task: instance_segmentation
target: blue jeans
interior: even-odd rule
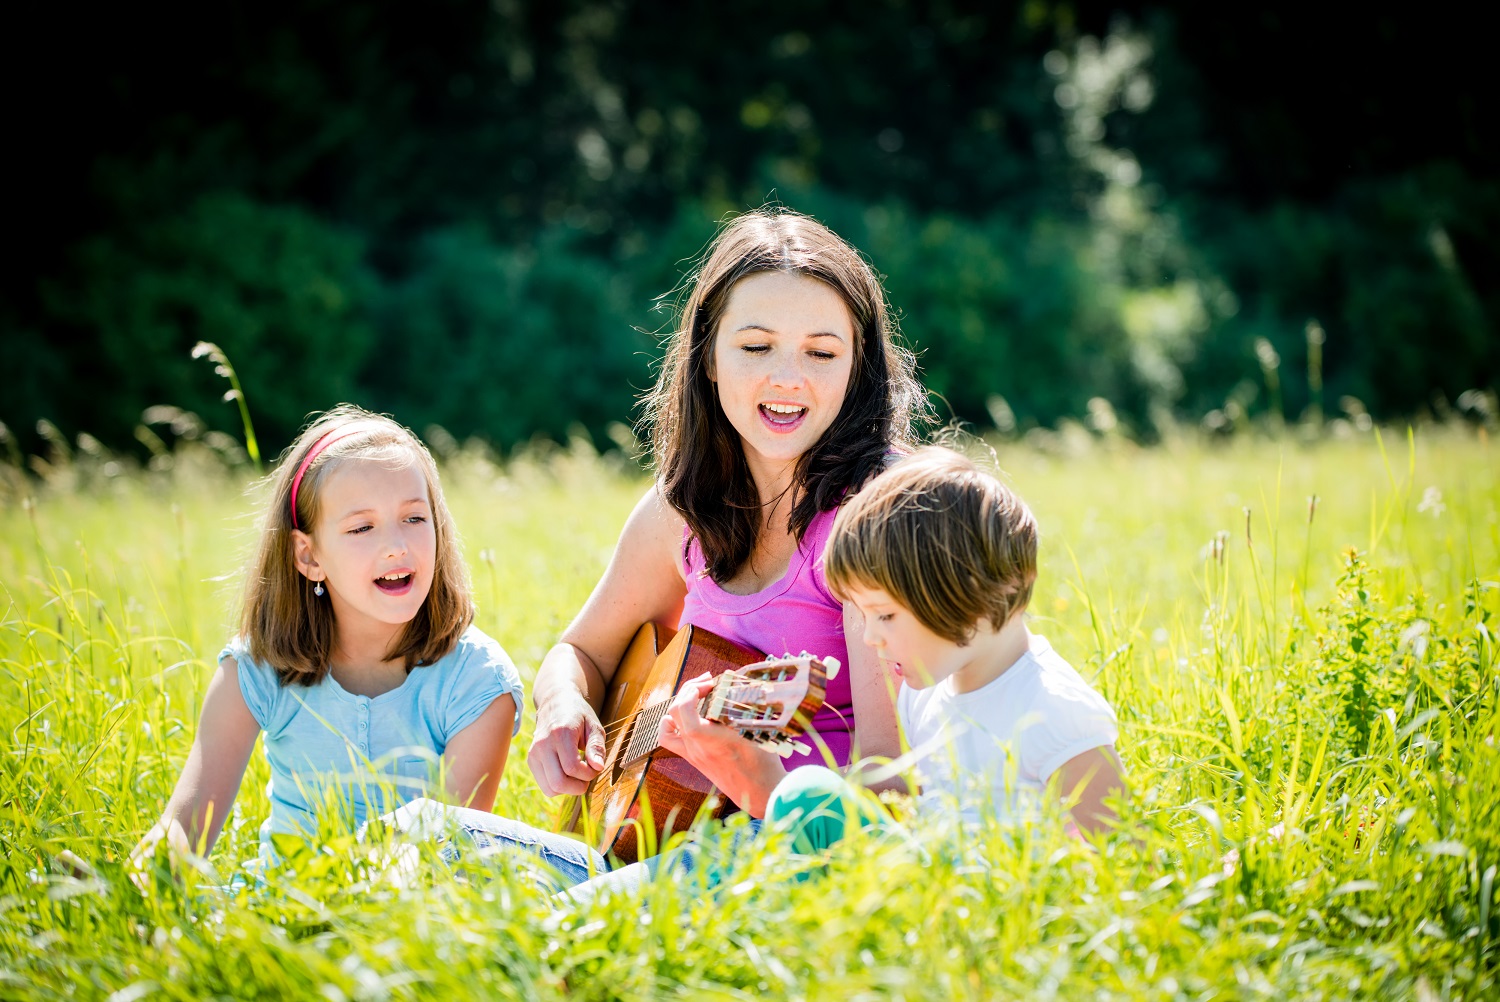
[[[606,859],[583,842],[487,812],[444,804],[420,797],[381,819],[412,838],[437,838],[441,841],[440,855],[452,866],[475,859],[504,858],[529,864],[539,862],[545,865],[537,873],[539,881],[553,891],[565,890],[611,870]]]
[[[483,811],[453,806],[419,798],[381,819],[412,838],[439,837],[442,841],[440,856],[452,866],[474,859],[502,858],[530,865],[538,861],[545,865],[537,876],[547,891],[566,892],[573,900],[584,901],[604,892],[629,892],[652,880],[658,873],[691,874],[699,868],[702,854],[690,841],[653,858],[612,869],[607,859],[584,842]],[[751,819],[745,833],[731,843],[730,852],[760,831],[760,820]],[[704,876],[711,887],[718,883],[720,866],[710,865]]]

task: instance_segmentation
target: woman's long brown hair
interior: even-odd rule
[[[343,405],[314,419],[282,456],[270,480],[270,499],[246,585],[240,631],[253,659],[274,669],[281,684],[316,685],[327,673],[336,638],[336,622],[328,599],[315,596],[312,583],[298,570],[293,554],[292,486],[295,473],[315,443],[332,430],[357,421],[370,427],[333,442],[312,460],[296,492],[296,523],[310,532],[316,528],[322,489],[330,473],[349,462],[389,463],[399,466],[415,463],[423,472],[434,522],[436,553],[431,589],[415,618],[403,628],[385,657],[404,659],[407,669],[432,663],[450,652],[475,615],[467,573],[460,551],[455,526],[444,501],[432,455],[410,431],[392,420],[351,405]]]
[[[762,522],[761,502],[737,433],[721,408],[709,374],[715,337],[733,287],[744,278],[764,271],[810,276],[835,290],[848,308],[856,334],[853,367],[841,410],[820,440],[799,458],[794,471],[789,526],[799,541],[816,514],[837,507],[843,497],[885,466],[888,454],[911,447],[913,421],[928,414],[927,394],[916,378],[914,355],[897,343],[890,312],[875,272],[856,250],[816,220],[788,210],[766,208],[735,217],[718,233],[690,280],[690,292],[674,332],[670,335],[656,385],[643,402],[643,427],[650,440],[660,489],[700,543],[710,576],[719,584],[731,579],[752,554]]]

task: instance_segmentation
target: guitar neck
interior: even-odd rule
[[[618,765],[624,766],[659,749],[661,745],[661,726],[672,701],[670,698],[641,708],[637,713],[632,728],[632,735],[621,754]],[[711,698],[700,699],[698,707],[700,715],[708,713]]]
[[[801,733],[822,703],[829,671],[837,671],[837,660],[822,661],[805,654],[799,657],[775,659],[718,675],[709,694],[698,701],[698,712],[703,718],[738,728],[749,738],[766,741]],[[616,766],[623,767],[661,748],[661,727],[671,703],[671,698],[641,708],[632,720],[630,740],[621,748]]]

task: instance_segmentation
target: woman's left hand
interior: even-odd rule
[[[770,794],[787,772],[775,752],[745,738],[730,726],[705,719],[698,706],[714,687],[714,679],[705,677],[686,682],[674,698],[662,723],[660,746],[687,760],[742,809],[754,817],[763,817]]]

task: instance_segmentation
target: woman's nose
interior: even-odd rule
[[[771,374],[771,381],[774,386],[789,388],[797,388],[801,386],[804,380],[804,373],[799,355],[794,352],[779,352],[773,360],[773,370]]]

